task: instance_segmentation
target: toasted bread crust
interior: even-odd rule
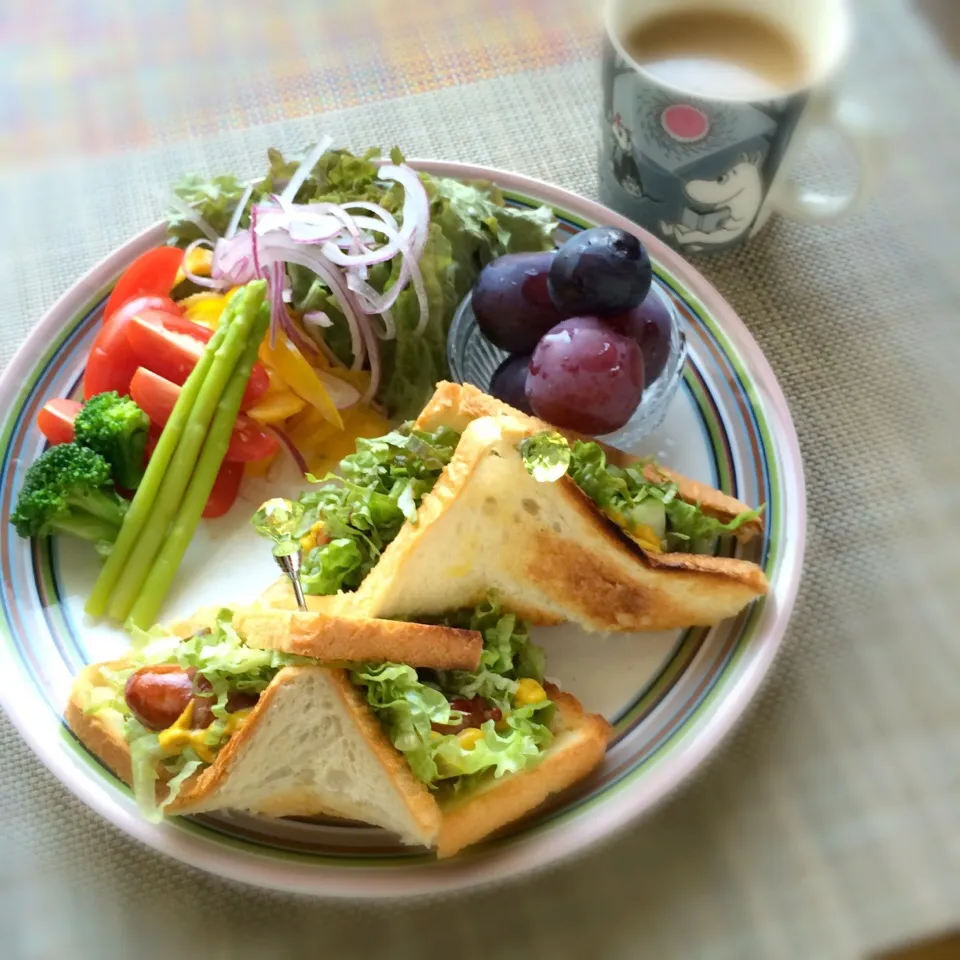
[[[239,611],[234,616],[233,625],[250,646],[306,656],[328,663],[395,661],[418,667],[476,671],[483,648],[483,637],[479,632],[413,622],[329,616],[325,614],[252,608]]]
[[[85,747],[115,774],[128,785],[132,787],[132,775],[129,748],[121,729],[102,712],[91,714],[85,713],[91,692],[96,688],[107,684],[101,672],[101,667],[121,669],[126,665],[122,660],[106,663],[97,663],[86,666],[75,679],[65,711],[65,719],[69,728]]]
[[[598,443],[612,464],[623,467],[636,463],[641,459],[574,431],[561,430],[535,417],[526,414],[468,384],[461,385],[443,381],[438,383],[435,393],[416,421],[416,428],[431,430],[443,425],[462,432],[468,422],[486,416],[510,415],[526,423],[532,433],[547,430],[557,430],[571,441],[579,439]],[[644,474],[652,482],[662,482],[666,478],[676,483],[680,498],[689,503],[699,503],[704,512],[724,522],[728,522],[740,513],[752,509],[749,505],[704,484],[662,467],[658,469],[651,464],[645,467]],[[743,543],[763,531],[762,517],[744,524],[734,535]]]
[[[602,762],[612,731],[610,724],[602,716],[586,713],[574,697],[546,683],[545,690],[558,707],[552,726],[556,739],[537,766],[487,783],[475,791],[441,801],[442,823],[437,842],[437,858],[448,858],[534,810],[550,796],[585,778]]]

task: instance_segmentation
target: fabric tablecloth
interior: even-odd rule
[[[73,798],[35,759],[3,716],[0,725],[0,954],[10,958],[297,957],[549,957],[846,958],[960,922],[960,646],[954,626],[960,619],[960,277],[956,265],[960,244],[960,83],[940,45],[905,3],[865,0],[858,6],[860,44],[843,82],[889,121],[890,157],[885,183],[868,211],[834,228],[816,229],[777,220],[749,248],[697,262],[753,331],[781,381],[800,435],[809,487],[809,545],[801,593],[784,651],[748,720],[701,774],[666,806],[607,846],[537,878],[438,901],[377,905],[320,902],[245,888],[173,862],[126,838]],[[391,5],[371,0],[342,3],[207,6],[178,0],[5,5],[1,14],[0,203],[6,226],[0,257],[0,357],[4,363],[55,297],[110,249],[158,217],[167,185],[184,171],[253,173],[268,145],[297,150],[324,132],[353,147],[399,143],[410,156],[462,159],[512,169],[594,196],[598,98],[596,5],[582,0]],[[812,183],[841,186],[848,172],[827,143],[807,154],[800,173]]]

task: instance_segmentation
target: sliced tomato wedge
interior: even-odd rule
[[[183,310],[176,302],[169,297],[165,296],[150,295],[132,298],[118,308],[112,315],[112,319],[123,317],[128,318],[146,311],[158,311],[164,314],[172,320],[183,318]]]
[[[173,316],[163,311],[147,310],[132,317],[126,329],[129,346],[140,359],[140,365],[181,386],[185,382],[203,354],[205,345],[213,335],[213,330],[181,317]],[[242,410],[255,405],[269,389],[269,379],[265,368],[257,361],[252,370],[241,405]]]
[[[239,462],[224,461],[219,471],[203,512],[202,517],[209,519],[220,517],[226,514],[237,500],[245,469],[244,464]]]
[[[85,399],[106,391],[115,391],[121,395],[128,394],[130,382],[140,363],[137,355],[129,345],[126,332],[131,317],[117,315],[106,321],[99,331],[88,356],[83,381],[83,395]]]
[[[149,250],[136,259],[120,277],[107,302],[104,312],[104,320],[108,321],[120,307],[136,297],[155,295],[160,296],[169,296],[184,258],[184,252],[177,248],[164,246]]]
[[[237,499],[245,468],[244,464],[230,461],[224,461],[221,466],[210,495],[205,506],[202,516],[208,519],[219,517],[227,513]],[[151,457],[156,447],[161,430],[151,427],[146,449],[147,461]]]
[[[63,398],[56,398],[47,402],[37,416],[37,425],[50,444],[55,445],[72,442],[74,438],[74,420],[82,407],[81,403],[75,400]]]
[[[152,426],[166,424],[180,395],[180,386],[141,366],[135,373],[130,383],[130,396],[150,418]],[[277,451],[280,442],[271,434],[261,429],[252,419],[241,413],[236,421],[225,460],[242,463],[255,461],[271,455]]]

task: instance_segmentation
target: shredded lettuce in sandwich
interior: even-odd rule
[[[520,452],[529,473],[540,481],[553,481],[566,474],[605,513],[643,546],[655,552],[708,553],[717,537],[730,534],[761,515],[763,508],[741,512],[727,523],[705,513],[698,504],[687,503],[679,497],[677,485],[671,481],[653,482],[644,476],[644,466],[656,463],[650,458],[622,468],[608,463],[604,451],[597,443],[577,440],[571,444],[560,433],[544,431],[522,441]]]
[[[164,751],[159,732],[148,729],[133,716],[124,699],[124,689],[129,676],[142,667],[163,664],[175,664],[185,669],[193,667],[210,683],[213,721],[206,729],[193,732],[211,753],[216,753],[227,743],[233,731],[226,704],[231,693],[261,694],[282,667],[315,662],[306,658],[270,650],[259,650],[247,646],[232,625],[232,611],[225,609],[218,613],[214,628],[183,639],[156,626],[149,631],[133,630],[133,651],[122,670],[100,669],[110,687],[94,690],[86,709],[89,714],[105,710],[114,711],[130,748],[134,795],[143,816],[151,822],[158,822],[162,817],[163,809],[175,800],[186,780],[206,763],[190,745],[175,753]],[[172,777],[167,783],[168,793],[162,803],[157,803],[155,792],[160,767]]]
[[[364,666],[351,672],[352,681],[365,690],[367,701],[376,713],[395,747],[403,753],[415,776],[432,788],[467,789],[481,778],[498,777],[535,765],[554,738],[549,727],[556,706],[544,693],[541,700],[520,696],[522,685],[542,692],[544,658],[542,651],[530,641],[528,626],[511,614],[503,613],[495,601],[487,601],[472,611],[461,611],[434,622],[480,631],[485,639],[479,672],[418,670],[406,665],[391,663]],[[487,719],[480,725],[459,733],[443,733],[434,728],[459,724],[464,716],[450,702],[479,696],[500,712],[500,720]]]
[[[303,508],[297,533],[301,538],[311,534],[317,542],[306,551],[301,564],[301,583],[307,594],[324,595],[356,589],[407,520],[415,522],[420,501],[435,485],[444,467],[451,460],[460,436],[451,429],[441,428],[433,432],[414,430],[407,425],[382,437],[371,439],[358,439],[356,452],[343,459],[339,466],[339,474],[330,474],[318,481],[319,486],[302,494],[299,501]]]

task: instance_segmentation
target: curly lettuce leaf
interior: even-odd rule
[[[416,777],[430,786],[453,780],[456,789],[464,789],[478,776],[498,776],[524,769],[536,762],[553,737],[549,727],[555,708],[551,700],[519,706],[514,701],[518,678],[527,677],[541,680],[544,663],[542,651],[529,640],[529,627],[513,615],[502,613],[495,602],[487,602],[470,611],[460,611],[435,621],[462,628],[480,630],[485,638],[480,669],[475,675],[464,671],[422,671],[429,681],[410,666],[398,664],[368,665],[351,673],[352,681],[365,689],[367,700],[379,717],[394,746],[403,753]],[[498,723],[488,719],[480,728],[483,738],[468,746],[455,734],[441,734],[432,727],[458,724],[463,716],[450,705],[452,700],[482,696],[500,708],[504,718]]]
[[[173,187],[173,193],[182,201],[191,207],[220,235],[224,234],[229,224],[235,208],[247,187],[244,182],[231,175],[204,178],[197,175],[188,175]],[[179,210],[171,209],[167,215],[168,234],[177,246],[185,246],[194,240],[205,237],[195,222],[189,219]]]
[[[440,686],[454,697],[472,698],[479,695],[493,702],[503,709],[509,709],[510,699],[516,691],[518,679],[529,678],[542,682],[545,668],[545,657],[541,648],[531,641],[528,624],[511,613],[503,613],[495,599],[490,599],[479,605],[472,611],[461,611],[442,618],[441,622],[447,625],[480,632],[485,640],[477,673],[462,671],[436,671]]]
[[[321,595],[356,589],[407,520],[415,522],[417,509],[422,499],[433,487],[455,451],[460,436],[446,427],[434,432],[417,431],[404,427],[382,437],[357,439],[357,451],[339,463],[340,476],[331,474],[321,480],[318,487],[301,495],[300,502],[304,509],[300,524],[301,535],[318,523],[322,524],[327,541],[308,551],[301,564],[301,582],[306,593]]]
[[[453,778],[470,778],[468,782],[454,784],[459,790],[470,786],[481,776],[499,777],[524,770],[536,764],[554,737],[548,725],[555,708],[551,700],[516,708],[499,727],[490,719],[479,727],[484,737],[471,747],[464,747],[458,736],[450,734],[441,737],[433,746],[433,755],[438,771],[438,780],[449,780]]]
[[[707,552],[717,537],[731,534],[761,515],[763,508],[745,511],[726,522],[706,514],[698,504],[687,503],[680,498],[676,484],[670,481],[652,482],[644,476],[644,466],[654,461],[647,460],[621,467],[609,463],[603,450],[597,443],[577,440],[572,445],[559,433],[544,431],[522,442],[520,451],[528,471],[538,479],[546,480],[557,479],[563,474],[557,472],[564,459],[569,459],[565,471],[583,492],[606,514],[629,533],[639,535],[641,542],[652,537],[657,542],[650,545],[665,551]]]

